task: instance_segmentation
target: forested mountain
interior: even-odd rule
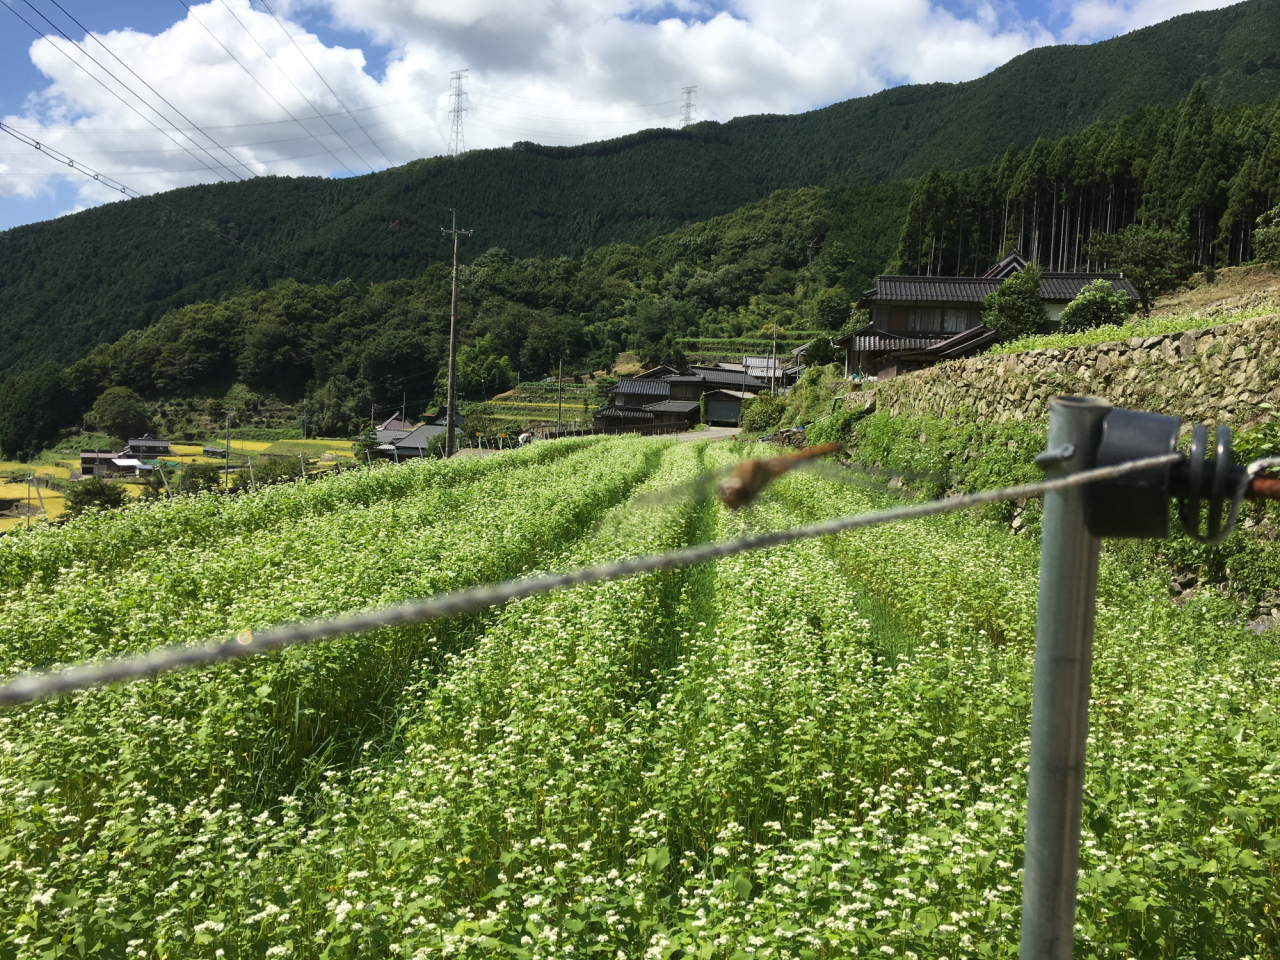
[[[910,187],[815,188],[783,192],[735,212],[637,245],[609,244],[581,257],[516,257],[494,248],[462,267],[459,304],[463,345],[458,363],[463,397],[476,398],[507,388],[516,370],[526,380],[544,377],[564,360],[566,372],[607,368],[622,349],[636,350],[650,362],[673,360],[681,337],[729,338],[800,329],[834,330],[850,321],[851,295],[845,284],[857,282],[889,257]],[[102,391],[125,386],[152,400],[223,395],[235,382],[237,398],[259,393],[307,403],[308,422],[326,435],[342,434],[366,424],[370,403],[398,403],[406,395],[419,413],[440,389],[439,376],[447,354],[451,270],[439,261],[410,279],[371,284],[302,285],[288,280],[268,289],[180,308],[143,330],[134,330],[67,367],[51,362],[0,383],[0,453],[10,457],[32,454],[82,417]]]
[[[1138,222],[1149,231],[1166,231],[1183,242],[1188,262],[1214,266],[1235,265],[1254,258],[1253,237],[1257,219],[1280,195],[1280,101],[1257,105],[1213,106],[1199,84],[1179,106],[1146,108],[1117,123],[1100,123],[1054,141],[1042,139],[1024,151],[1011,148],[995,163],[954,173],[935,169],[917,181],[892,268],[908,274],[977,275],[1010,243],[1050,270],[1087,270],[1106,266],[1090,256],[1091,240],[1100,235],[1113,235]]]
[[[788,188],[829,184],[878,184],[925,174],[934,164],[951,170],[988,162],[1012,143],[1022,148],[1102,120],[1115,121],[1146,105],[1174,105],[1200,80],[1208,103],[1259,103],[1280,92],[1280,0],[1251,0],[1228,9],[1192,14],[1100,44],[1035,49],[972,83],[905,86],[796,116],[759,116],[645,133],[584,147],[552,148],[529,144],[416,162],[381,173],[344,180],[270,178],[189,188],[0,232],[0,377],[48,360],[69,361],[129,330],[147,326],[175,307],[267,286],[280,278],[373,281],[415,276],[448,254],[438,229],[452,206],[475,235],[464,246],[468,259],[498,246],[517,257],[576,255],[613,242],[638,243]],[[878,222],[901,189],[860,194],[872,207],[866,219]]]

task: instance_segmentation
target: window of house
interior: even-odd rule
[[[912,332],[936,332],[941,329],[942,317],[942,308],[934,307],[913,307],[909,309],[908,325],[907,329]]]
[[[973,320],[974,311],[966,308],[947,308],[943,310],[942,331],[946,333],[957,333],[965,331],[975,324]]]

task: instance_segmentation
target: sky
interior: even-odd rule
[[[684,89],[691,86],[689,116],[720,121],[756,113],[796,113],[905,83],[973,80],[1035,46],[1103,40],[1190,11],[1228,6],[1218,0],[624,0],[119,0],[0,0],[0,123],[42,147],[0,134],[0,230],[120,199],[120,192],[82,171],[94,171],[143,194],[198,183],[272,175],[352,176],[452,151],[453,105],[461,103],[462,149],[504,146],[520,140],[571,145],[682,122]],[[452,73],[464,70],[460,102],[453,97]]]

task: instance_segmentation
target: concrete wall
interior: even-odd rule
[[[1280,408],[1280,315],[1273,315],[1205,329],[1069,349],[1048,349],[955,361],[897,377],[877,385],[877,408],[899,415],[965,416],[1005,422],[1045,416],[1049,397],[1062,394],[1089,394],[1104,397],[1115,405],[1176,415],[1190,422],[1247,424],[1270,413],[1264,402]]]

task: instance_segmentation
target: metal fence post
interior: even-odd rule
[[[1086,529],[1086,491],[1081,486],[1045,495],[1034,672],[1020,960],[1068,960],[1072,957],[1094,623],[1100,540]],[[1061,397],[1051,400],[1047,454],[1043,462],[1050,479],[1092,468],[1103,419],[1111,406],[1098,398]]]

